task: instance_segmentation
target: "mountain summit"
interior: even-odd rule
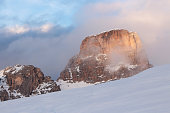
[[[16,66],[8,67],[5,69],[0,71],[0,100],[3,101],[7,100],[14,99],[36,95],[49,93],[51,92],[60,91],[60,87],[58,86],[57,85],[55,81],[53,80],[48,76],[44,76],[44,75],[40,69],[31,65],[14,65]]]
[[[136,74],[142,71],[151,67],[142,45],[141,41],[138,35],[134,32],[130,32],[126,30],[110,30],[112,31],[102,33],[98,35],[86,37],[82,42],[79,54],[71,58],[66,67],[61,73],[59,78],[58,79],[61,88],[72,88],[71,84],[77,84],[77,87],[81,87],[82,85],[79,86],[78,83],[88,84],[92,84],[104,82],[111,80],[116,80],[121,78],[125,78]]]

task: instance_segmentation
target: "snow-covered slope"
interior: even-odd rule
[[[59,92],[32,97],[8,101],[0,103],[0,112],[3,113],[169,113],[170,111],[170,65],[165,65],[167,66],[162,66],[149,69],[135,76],[124,79],[109,82],[97,85],[89,86],[89,87],[67,90]]]

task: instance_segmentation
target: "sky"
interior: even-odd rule
[[[68,62],[70,58],[78,53],[81,42],[86,36],[98,34],[105,31],[108,31],[112,29],[125,29],[137,32],[140,36],[149,59],[152,64],[157,65],[170,64],[169,58],[170,54],[169,50],[170,48],[170,28],[169,30],[170,22],[170,14],[169,16],[170,8],[170,0],[160,0],[162,1],[154,0],[0,0],[0,69],[17,64],[29,65],[30,64],[40,68],[47,75],[51,75],[55,80],[59,75],[59,74],[64,68]]]

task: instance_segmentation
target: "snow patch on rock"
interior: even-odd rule
[[[80,72],[79,66],[78,65],[75,69],[78,71],[76,72]]]
[[[96,56],[96,61],[108,60],[107,59],[107,55],[105,54],[99,54],[97,55]]]
[[[72,73],[71,68],[68,68],[70,75],[71,80],[73,77],[72,78]]]
[[[53,85],[49,82],[45,83],[47,82],[44,82],[38,86],[33,92],[37,92],[36,95],[39,95],[43,93],[41,92],[45,93],[48,93],[52,88],[49,86]]]
[[[121,63],[117,65],[107,65],[105,69],[111,72],[115,72],[122,68],[123,67],[129,69],[127,70],[131,70],[137,68],[138,65],[125,64],[121,64]]]
[[[0,91],[6,90],[7,91],[9,87],[8,83],[7,85],[6,75],[2,74],[4,73],[4,70],[1,70],[0,73]]]
[[[18,72],[24,68],[24,65],[16,65],[13,67],[9,67],[5,69],[5,73],[7,73],[12,72],[10,73],[14,74]]]
[[[83,57],[80,59],[85,60],[89,58],[94,57],[91,55],[89,56]]]

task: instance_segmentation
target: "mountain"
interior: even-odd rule
[[[53,79],[52,81],[51,78],[48,76],[44,76],[40,69],[31,65],[16,65],[12,67],[8,67],[5,69],[0,71],[0,100],[3,101],[7,100],[14,99],[36,95],[43,94],[56,91],[60,91],[60,88]]]
[[[139,37],[136,32],[130,32],[126,30],[110,30],[112,31],[102,33],[98,35],[86,37],[82,42],[79,54],[71,58],[68,63],[65,69],[61,72],[60,76],[57,81],[60,85],[61,89],[68,89],[76,87],[81,87],[99,83],[108,81],[112,80],[116,80],[134,75],[142,71],[151,67],[152,67],[149,62],[146,55]]]
[[[51,80],[50,76],[45,76],[40,69],[31,65],[17,65],[12,67],[8,67],[0,72],[0,97],[1,101],[20,98],[25,97],[36,95],[44,94],[61,90],[74,88],[83,87],[100,83],[113,80],[117,80],[123,78],[129,77],[138,73],[151,67],[146,55],[139,37],[136,32],[130,32],[126,30],[110,30],[112,31],[102,33],[98,35],[86,37],[82,42],[79,54],[71,58],[66,67],[61,73],[57,81]]]
[[[63,113],[104,113],[102,112],[109,113],[169,113],[170,109],[169,104],[170,106],[170,97],[169,99],[170,92],[169,87],[170,89],[170,65],[162,66],[151,68],[134,76],[127,78],[115,81],[111,81],[106,83],[95,85],[87,87],[67,90],[32,97],[13,100],[8,101],[0,103],[0,112],[5,113]],[[9,108],[10,105],[10,110]]]

